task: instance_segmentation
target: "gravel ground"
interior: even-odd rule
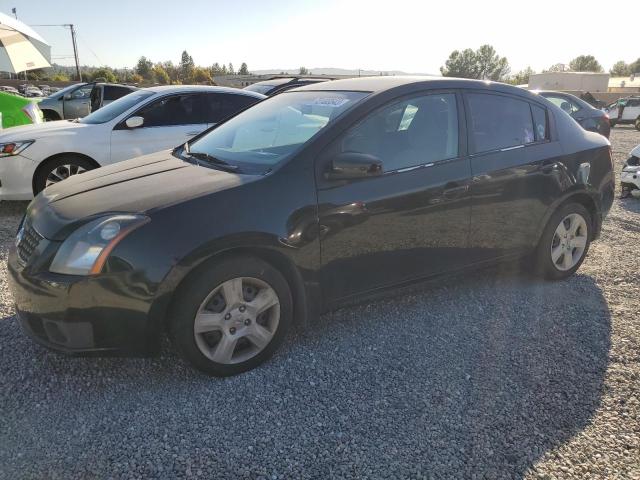
[[[640,224],[640,199],[617,200],[604,226],[602,239],[594,245],[578,275],[561,283],[543,283],[501,267],[426,286],[408,294],[323,315],[317,324],[292,336],[272,361],[254,371],[229,379],[211,379],[192,371],[168,347],[158,358],[69,358],[37,347],[22,334],[14,317],[3,263],[25,204],[0,204],[0,479],[173,478],[553,478],[640,479],[640,286],[637,273]],[[612,136],[618,171],[629,150],[640,141],[640,132],[617,126]]]

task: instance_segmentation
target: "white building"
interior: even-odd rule
[[[609,87],[609,79],[610,75],[606,73],[580,72],[544,72],[546,73],[532,74],[529,78],[528,88],[532,90],[546,90],[594,92],[607,92]]]

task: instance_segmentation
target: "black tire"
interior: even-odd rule
[[[70,165],[76,168],[80,168],[86,171],[97,168],[93,162],[84,157],[77,155],[70,154],[56,157],[56,158],[45,162],[40,166],[38,168],[34,176],[33,188],[35,196],[36,195],[46,188],[47,178],[59,167],[66,165]]]
[[[56,121],[61,119],[59,115],[55,112],[50,110],[45,110],[44,109],[43,114],[44,121]]]
[[[269,264],[257,258],[251,257],[231,257],[217,262],[211,262],[197,269],[180,288],[172,304],[169,320],[169,335],[173,343],[183,357],[197,369],[207,374],[220,377],[231,376],[255,368],[270,358],[281,344],[290,328],[293,316],[293,303],[289,286],[286,280],[280,272]],[[213,290],[227,281],[239,277],[248,277],[257,279],[269,285],[275,292],[279,301],[279,320],[270,342],[259,353],[245,361],[231,364],[218,363],[203,354],[196,341],[194,332],[195,318],[202,304]]]
[[[592,235],[592,219],[590,214],[586,208],[581,204],[577,203],[570,203],[560,207],[551,217],[548,222],[539,241],[534,257],[534,266],[537,274],[549,280],[561,280],[569,277],[575,273],[580,267],[588,252]],[[573,267],[567,270],[561,270],[553,261],[551,257],[551,249],[556,230],[560,224],[560,222],[571,214],[577,214],[583,217],[585,221],[587,230],[586,235],[586,244],[581,257]]]

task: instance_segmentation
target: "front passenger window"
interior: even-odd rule
[[[381,160],[385,171],[391,171],[441,160],[458,157],[458,119],[455,93],[424,95],[393,103],[375,111],[354,127],[343,138],[341,144],[341,152],[355,152],[373,155]]]

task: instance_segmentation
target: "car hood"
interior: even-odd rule
[[[0,134],[0,142],[6,141],[29,140],[34,140],[49,136],[58,136],[68,134],[74,134],[85,129],[94,127],[97,125],[85,124],[68,120],[60,120],[58,121],[45,122],[37,124],[32,124],[12,127]]]
[[[80,224],[107,213],[150,213],[154,210],[170,206],[189,199],[231,188],[251,181],[257,176],[241,175],[194,165],[174,157],[170,151],[162,151],[87,172],[70,178],[58,184],[48,187],[33,200],[28,209],[27,215],[36,230],[43,236],[51,240],[62,240]]]

